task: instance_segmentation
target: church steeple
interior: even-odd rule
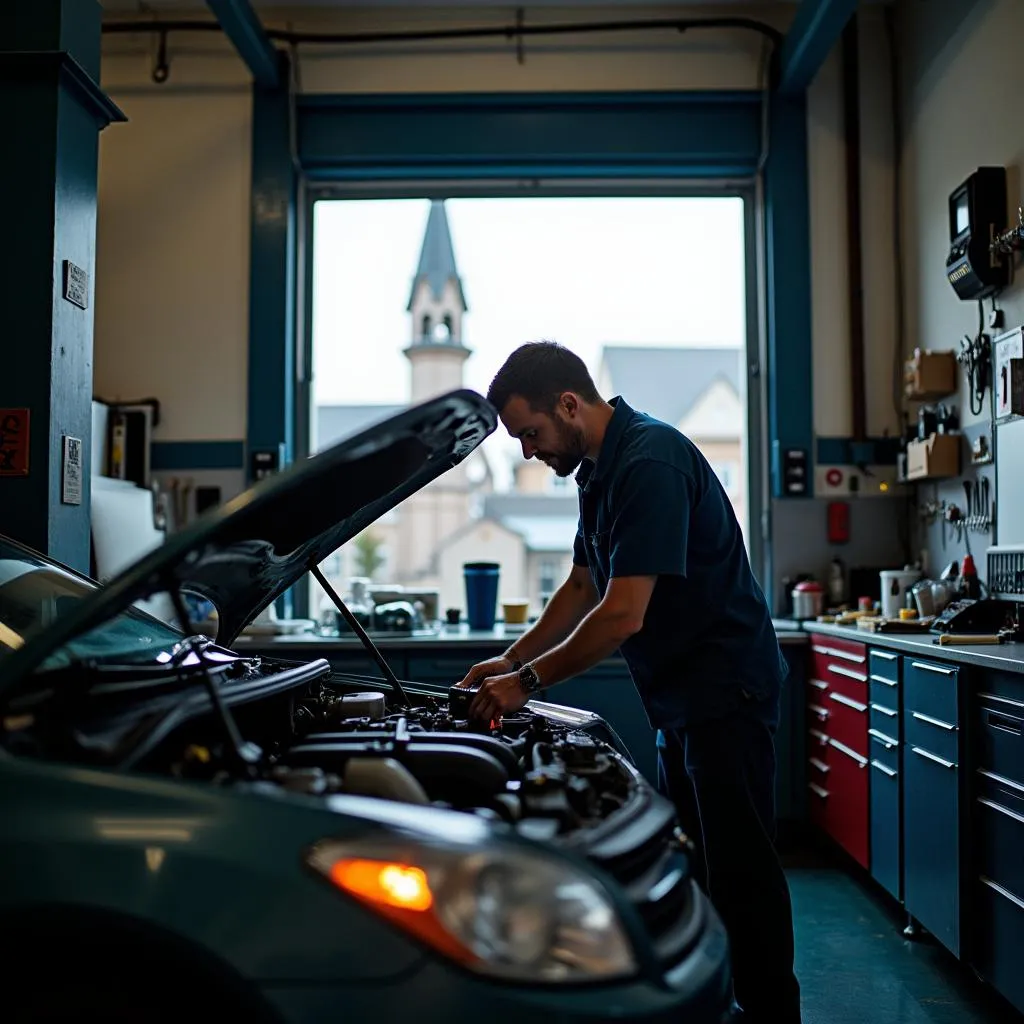
[[[462,344],[462,319],[468,308],[456,262],[444,201],[433,200],[430,207],[418,265],[412,284],[407,309],[411,316],[411,340],[404,352],[411,364],[412,379],[411,396],[413,402],[423,401],[432,396],[462,386],[462,366],[471,351]]]

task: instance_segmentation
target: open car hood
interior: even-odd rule
[[[229,646],[247,624],[308,571],[399,503],[465,459],[497,426],[497,412],[483,397],[472,391],[459,389],[402,411],[263,481],[183,529],[120,574],[5,659],[0,667],[0,688],[36,669],[51,652],[137,602],[176,585],[211,600],[218,612],[217,642]]]

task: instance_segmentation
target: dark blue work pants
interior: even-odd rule
[[[800,1020],[799,986],[794,973],[794,939],[791,901],[788,884],[775,849],[775,755],[773,738],[778,708],[778,691],[768,701],[740,698],[736,707],[724,716],[692,724],[683,729],[663,730],[659,746],[659,789],[676,805],[681,825],[696,847],[695,876],[719,913],[730,937],[735,999],[743,1011],[743,1023],[797,1024]]]

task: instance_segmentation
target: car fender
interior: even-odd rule
[[[340,892],[304,863],[304,852],[324,837],[350,838],[368,832],[368,821],[330,810],[322,801],[273,789],[243,792],[230,787],[2,757],[0,761],[0,800],[4,806],[5,826],[0,844],[0,915],[9,916],[44,907],[105,912],[150,925],[209,951],[246,978],[262,982],[304,982],[383,981],[415,969],[426,954],[408,938]]]

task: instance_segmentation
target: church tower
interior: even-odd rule
[[[417,270],[413,280],[407,309],[411,317],[411,342],[404,352],[411,365],[411,402],[415,404],[442,393],[463,387],[463,364],[471,353],[462,343],[463,315],[468,309],[456,263],[444,201],[435,199],[431,204]]]

